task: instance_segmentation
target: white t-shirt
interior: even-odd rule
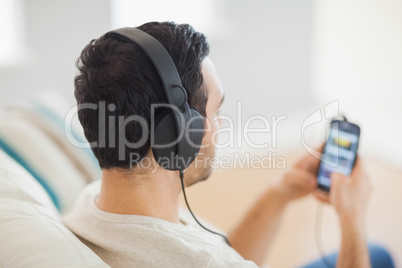
[[[184,224],[176,224],[160,219],[146,216],[117,214],[102,211],[96,206],[95,201],[100,191],[100,182],[96,182],[89,185],[79,197],[72,210],[63,220],[67,227],[73,232],[90,248],[108,264],[113,268],[118,267],[257,267],[255,263],[243,259],[235,250],[228,246],[221,237],[207,232],[196,224],[187,211],[180,211],[180,219]]]

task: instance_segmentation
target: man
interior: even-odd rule
[[[289,202],[308,195],[317,189],[315,176],[320,161],[309,155],[303,158],[266,190],[233,231],[228,234],[229,246],[224,239],[201,228],[179,207],[179,196],[182,190],[178,172],[162,168],[156,163],[152,152],[150,130],[143,128],[152,124],[151,104],[166,103],[166,98],[160,78],[149,58],[141,48],[115,35],[106,34],[85,47],[77,64],[80,72],[75,79],[75,94],[78,104],[97,104],[99,109],[79,109],[79,117],[86,136],[102,169],[102,182],[99,190],[91,185],[80,197],[71,213],[64,219],[67,226],[85,243],[106,262],[113,267],[255,267],[262,264],[279,226],[282,215]],[[184,183],[186,187],[208,178],[211,171],[209,162],[215,153],[216,135],[212,135],[219,127],[219,111],[224,95],[215,68],[208,57],[209,47],[205,37],[187,25],[153,22],[137,27],[156,38],[166,49],[173,59],[187,94],[189,105],[196,108],[205,119],[205,130],[200,151],[196,160],[184,171]],[[364,219],[370,188],[368,179],[358,160],[351,178],[333,173],[333,186],[329,198],[319,196],[320,200],[332,203],[338,213],[342,231],[342,244],[338,260],[338,267],[370,267],[370,260],[364,233]],[[106,116],[100,119],[101,106]]]

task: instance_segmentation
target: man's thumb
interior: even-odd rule
[[[332,172],[330,176],[333,183],[337,183],[338,181],[343,179],[345,176],[343,174],[336,172]]]

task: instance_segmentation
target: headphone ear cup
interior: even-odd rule
[[[173,159],[177,154],[177,142],[176,144],[177,135],[176,124],[173,113],[170,109],[166,108],[161,111],[155,118],[154,133],[153,138],[151,134],[151,145],[154,156],[158,164],[162,167],[169,170],[176,170]],[[167,145],[172,144],[169,146]]]
[[[196,158],[199,152],[202,143],[204,131],[204,121],[202,117],[197,110],[193,109],[187,109],[190,117],[187,122],[185,132],[183,137],[178,144],[179,160],[176,166],[178,170],[183,170],[187,168]]]
[[[171,109],[167,108],[158,113],[155,119],[154,134],[151,143],[153,154],[158,164],[163,168],[170,170],[183,170],[189,166],[196,158],[202,142],[204,131],[204,120],[197,110],[193,109],[189,109],[190,117],[183,136],[179,141],[176,125],[176,122],[174,118],[174,113]]]

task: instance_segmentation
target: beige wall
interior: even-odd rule
[[[313,77],[312,84],[315,97],[320,104],[325,104],[335,99],[340,100],[340,107],[349,117],[360,125],[362,129],[361,151],[390,163],[402,170],[402,150],[394,148],[402,148],[402,141],[399,136],[402,131],[401,119],[402,111],[402,33],[401,29],[402,21],[402,0],[370,0],[366,1],[352,0],[316,0],[314,17],[313,66]]]

